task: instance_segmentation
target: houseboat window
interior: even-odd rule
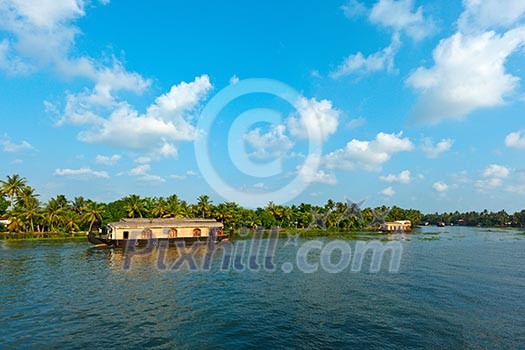
[[[200,237],[201,235],[201,229],[197,228],[196,227],[193,231],[193,236],[196,237]]]
[[[145,239],[151,239],[152,237],[152,230],[148,228],[147,228],[142,231],[142,238]]]
[[[129,231],[124,231],[123,234],[123,238],[125,239],[129,239]]]
[[[176,228],[172,228],[169,230],[168,237],[169,238],[177,238],[178,234],[178,232]]]

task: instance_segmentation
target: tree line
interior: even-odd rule
[[[525,227],[525,209],[511,214],[510,214],[503,210],[496,212],[490,212],[486,210],[479,212],[472,211],[463,213],[458,212],[425,214],[421,221],[434,225],[441,222],[448,224],[471,226],[496,227],[517,227],[521,228]]]
[[[424,215],[418,210],[394,207],[361,208],[353,203],[337,202],[329,199],[323,207],[306,203],[287,206],[270,202],[264,207],[253,209],[244,208],[233,202],[213,203],[207,195],[198,196],[196,203],[189,203],[174,194],[167,197],[143,197],[133,194],[109,203],[100,203],[80,196],[70,199],[63,195],[58,195],[44,203],[40,199],[34,188],[28,185],[27,179],[15,173],[0,182],[0,218],[8,220],[8,225],[0,228],[14,233],[34,233],[46,235],[92,231],[104,226],[109,222],[118,221],[122,218],[202,218],[215,219],[223,223],[227,229],[269,227],[278,227],[290,229],[305,229],[318,227],[341,230],[354,230],[377,229],[383,221],[410,220],[414,226],[426,221],[433,224],[441,221],[454,222],[463,219],[465,224],[486,226],[509,225],[521,227],[525,224],[525,211],[511,215],[499,213],[434,214]]]

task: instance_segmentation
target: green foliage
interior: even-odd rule
[[[3,216],[6,212],[9,206],[9,202],[5,197],[1,196],[0,196],[0,216]]]
[[[496,227],[525,227],[525,210],[510,215],[504,210],[496,212],[490,212],[487,210],[480,212],[474,212],[474,211],[462,213],[457,211],[452,213],[437,213],[424,215],[421,220],[423,222],[427,222],[432,225],[435,225],[439,222],[444,222],[448,224],[471,226]]]
[[[356,213],[351,211],[346,203],[328,200],[324,206],[316,206],[306,203],[288,206],[270,202],[264,208],[246,209],[233,202],[226,202],[215,205],[207,195],[199,196],[195,204],[189,204],[174,194],[168,197],[144,198],[133,194],[108,204],[98,203],[82,197],[77,197],[70,201],[63,195],[58,195],[45,203],[41,203],[34,189],[27,185],[27,179],[15,174],[2,181],[0,187],[0,214],[11,222],[6,229],[11,232],[32,233],[43,236],[50,232],[56,235],[66,233],[73,236],[76,232],[94,230],[110,222],[117,221],[124,217],[137,218],[178,218],[189,217],[212,218],[224,223],[226,229],[237,229],[243,227],[253,229],[261,227],[267,228],[276,227],[293,230],[311,228],[317,214],[322,218],[330,232],[361,230],[377,225],[378,213],[388,213],[384,219],[388,221],[409,220],[415,225],[426,222],[436,224],[442,221],[458,225],[485,226],[504,226],[525,227],[525,209],[511,215],[504,211],[492,212],[438,213],[424,215],[418,210],[393,207],[364,208]]]

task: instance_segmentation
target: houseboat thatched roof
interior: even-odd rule
[[[149,227],[147,228],[160,227],[222,227],[223,224],[212,219],[186,218],[162,218],[150,219],[138,218],[130,219],[126,218],[116,222],[109,223],[109,225],[115,228],[142,228]]]

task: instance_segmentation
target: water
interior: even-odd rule
[[[280,269],[274,272],[242,272],[213,270],[209,272],[162,272],[155,269],[155,258],[138,258],[130,272],[122,271],[123,251],[93,249],[83,242],[43,242],[3,243],[0,247],[0,339],[2,348],[102,348],[106,347],[171,349],[208,348],[220,349],[243,348],[295,348],[478,349],[508,349],[525,347],[525,236],[519,231],[448,227],[444,229],[426,228],[422,230],[442,232],[438,235],[414,234],[402,241],[404,253],[399,273],[390,273],[384,268],[378,273],[345,271],[336,275],[321,271],[306,275],[296,269],[287,275]],[[279,242],[275,262],[294,261],[297,249]]]

